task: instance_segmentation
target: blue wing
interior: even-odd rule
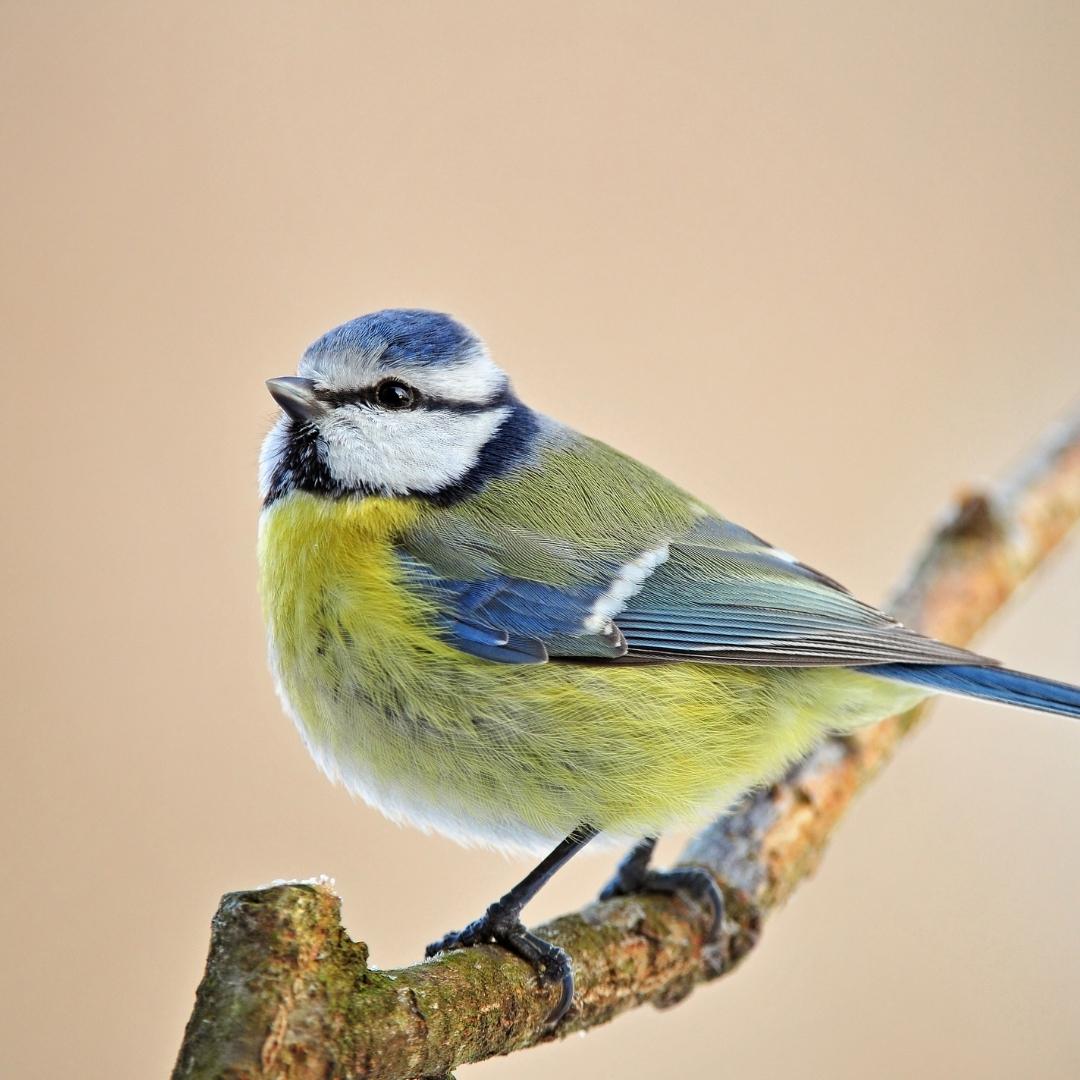
[[[461,543],[434,567],[430,537],[424,546],[425,559],[405,549],[399,554],[414,587],[425,590],[436,603],[447,639],[467,653],[503,663],[540,663],[549,658],[650,662],[685,660],[754,666],[853,666],[896,663],[937,664],[988,664],[983,657],[916,634],[854,597],[833,580],[809,568],[739,526],[707,516],[677,536],[655,543],[655,535],[641,540],[650,547],[623,546],[619,553],[533,537],[546,557],[554,548],[567,571],[561,584],[514,574],[492,543]],[[518,535],[514,544],[517,565],[529,561]]]
[[[628,651],[621,634],[614,625],[606,625],[597,632],[588,632],[585,625],[593,605],[603,589],[599,586],[565,587],[511,577],[498,572],[473,581],[439,575],[407,552],[400,551],[399,558],[412,588],[421,589],[436,605],[445,638],[462,651],[500,663],[544,663],[551,655],[614,659]]]

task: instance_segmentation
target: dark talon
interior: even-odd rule
[[[524,959],[534,967],[541,985],[561,983],[562,991],[559,1001],[545,1022],[550,1026],[556,1025],[571,1007],[574,993],[574,978],[570,958],[563,949],[530,933],[516,917],[505,909],[496,904],[491,906],[482,918],[471,923],[461,931],[448,934],[438,941],[426,946],[425,957],[430,958],[438,953],[483,944],[498,944]]]
[[[425,950],[425,958],[430,958],[438,953],[460,948],[465,948],[484,943],[493,943],[497,940],[484,918],[473,922],[460,931],[456,932],[451,932],[438,941],[428,945]]]
[[[569,956],[563,949],[523,929],[511,941],[506,943],[507,947],[533,965],[542,985],[561,984],[561,996],[555,1007],[548,1016],[546,1022],[549,1027],[554,1027],[568,1011],[572,1003],[575,989],[573,970]]]
[[[656,838],[647,838],[636,845],[619,864],[613,877],[599,894],[601,900],[640,893],[687,894],[694,900],[704,903],[710,908],[712,916],[706,936],[708,944],[719,941],[724,911],[724,898],[712,875],[701,867],[679,867],[664,871],[649,869],[649,862],[656,844]]]
[[[574,993],[574,978],[570,958],[564,950],[526,930],[520,919],[521,910],[547,880],[575,853],[597,835],[597,829],[584,823],[558,845],[535,869],[505,895],[489,907],[483,916],[460,931],[451,933],[426,948],[425,956],[429,958],[441,952],[483,944],[498,944],[524,959],[534,967],[541,985],[561,983],[561,998],[546,1020],[547,1027],[555,1027],[572,1005]]]

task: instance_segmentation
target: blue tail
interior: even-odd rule
[[[932,691],[958,694],[1080,719],[1080,687],[1054,681],[999,667],[967,665],[887,664],[861,667],[862,672],[924,687]]]

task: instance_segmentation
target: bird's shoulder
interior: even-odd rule
[[[598,581],[624,563],[688,531],[707,510],[684,491],[648,466],[600,441],[548,421],[529,456],[514,469],[449,505],[430,505],[421,512],[401,540],[410,554],[440,568],[499,570],[553,583]]]

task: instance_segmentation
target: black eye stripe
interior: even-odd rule
[[[436,411],[468,414],[482,412],[508,404],[512,396],[508,388],[499,389],[493,396],[482,402],[463,401],[426,394],[402,380],[383,380],[371,386],[348,390],[315,389],[318,399],[333,407],[342,405],[369,406],[375,408],[385,408],[380,403],[377,396],[379,388],[390,382],[397,383],[414,391],[416,398],[409,407],[413,411]],[[395,411],[407,411],[401,407]]]
[[[340,390],[316,389],[316,395],[319,399],[332,407],[344,405],[375,406],[380,406],[379,396],[380,390],[391,384],[412,390],[415,395],[413,405],[419,405],[423,400],[423,395],[400,380],[382,380],[376,384],[351,390]]]

